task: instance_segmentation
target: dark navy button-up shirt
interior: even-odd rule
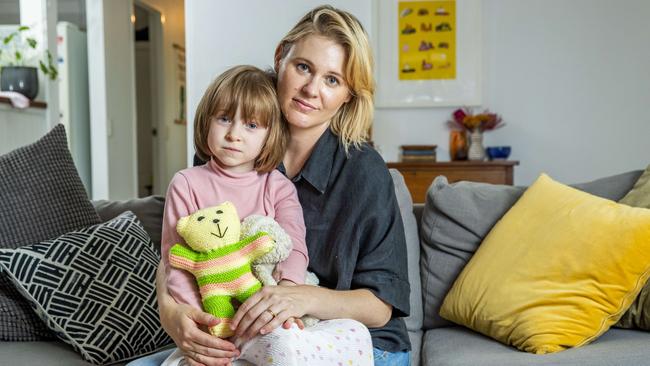
[[[375,150],[364,144],[359,150],[351,146],[347,156],[339,138],[328,129],[324,132],[303,168],[292,180],[295,184],[303,211],[306,228],[306,240],[309,253],[309,269],[319,277],[321,285],[330,289],[345,290],[365,288],[371,291],[380,299],[393,306],[392,318],[384,327],[370,329],[374,347],[391,352],[410,350],[410,344],[403,317],[409,314],[409,290],[406,250],[404,231],[391,177],[383,160]],[[286,174],[284,166],[280,165],[279,170]]]

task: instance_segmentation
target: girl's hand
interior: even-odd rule
[[[290,329],[293,324],[295,324],[300,328],[298,329],[304,330],[305,326],[302,320],[299,318],[290,317],[288,320],[281,324],[284,329]]]
[[[309,288],[314,286],[297,286],[299,285],[287,286],[282,285],[278,286],[266,286],[253,295],[240,306],[235,315],[232,322],[231,327],[235,332],[235,337],[239,338],[242,342],[252,338],[258,334],[267,334],[281,325],[288,329],[295,321],[299,327],[304,328],[302,322],[298,319],[305,314],[309,305],[308,287]]]
[[[230,365],[233,357],[239,356],[239,352],[234,345],[230,342],[211,335],[202,330],[201,328],[207,329],[207,327],[216,325],[220,322],[211,315],[198,310],[186,304],[175,304],[175,308],[165,318],[161,311],[161,322],[164,328],[180,349],[186,355],[186,359],[189,365],[194,366],[204,365],[208,366],[225,365]]]

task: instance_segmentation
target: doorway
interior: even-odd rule
[[[134,25],[134,47],[136,110],[137,152],[137,187],[138,197],[143,197],[154,194],[163,194],[163,184],[160,180],[160,167],[165,165],[164,156],[158,153],[160,141],[159,135],[161,115],[160,110],[162,96],[159,92],[162,88],[159,81],[163,79],[161,62],[162,36],[160,20],[161,16],[160,12],[142,3],[135,1],[132,21]]]

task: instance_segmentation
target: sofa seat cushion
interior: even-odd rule
[[[650,344],[650,333],[636,330],[611,329],[594,342],[583,347],[570,349],[562,352],[542,355],[530,354],[502,344],[489,338],[465,328],[458,326],[434,329],[425,332],[421,354],[422,366],[518,366],[525,365],[536,366],[579,365],[602,366],[620,365],[633,366],[648,365],[648,344]]]
[[[413,331],[408,330],[408,334],[411,345],[411,365],[415,366],[420,365],[420,360],[422,343],[424,335],[423,330]]]
[[[0,359],[3,365],[37,365],[60,366],[92,366],[93,364],[83,360],[79,354],[75,352],[73,348],[60,341],[39,341],[37,342],[0,342]],[[119,366],[124,365],[124,363],[116,363],[111,366]]]

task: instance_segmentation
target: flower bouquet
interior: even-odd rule
[[[451,129],[459,129],[469,131],[473,131],[477,130],[480,132],[492,130],[499,128],[506,124],[502,122],[502,118],[497,114],[489,112],[486,108],[482,113],[474,114],[472,109],[468,107],[464,107],[455,110],[452,114],[452,119],[446,122]]]
[[[455,110],[452,114],[452,119],[447,121],[447,125],[452,129],[451,137],[458,139],[457,133],[453,134],[454,131],[461,131],[462,135],[468,134],[470,144],[466,155],[462,146],[453,146],[450,140],[450,153],[452,160],[457,160],[466,157],[470,160],[484,160],[486,156],[485,150],[482,145],[482,136],[483,132],[493,130],[501,127],[505,125],[499,115],[490,112],[486,109],[481,113],[475,114],[471,108],[467,107],[463,107]],[[456,145],[461,145],[457,142]]]

